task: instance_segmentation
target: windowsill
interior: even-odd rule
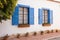
[[[41,25],[43,26],[51,26],[51,24],[45,23],[43,24]]]
[[[19,24],[18,27],[24,28],[25,27],[29,27],[31,25],[27,24]]]

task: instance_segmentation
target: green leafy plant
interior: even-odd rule
[[[16,5],[17,1],[18,0],[0,0],[0,21],[1,23],[3,19],[4,20],[10,19],[10,16],[12,16],[12,14]]]

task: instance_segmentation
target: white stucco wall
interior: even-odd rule
[[[3,36],[7,34],[11,35],[12,34],[23,33],[35,31],[45,30],[49,29],[47,30],[56,29],[60,29],[60,17],[59,19],[60,15],[60,5],[57,3],[52,2],[43,0],[18,0],[17,4],[29,5],[30,6],[34,8],[34,21],[35,21],[34,25],[30,25],[30,27],[24,28],[19,28],[16,26],[12,26],[11,20],[3,21],[2,22],[4,23],[1,24],[0,22],[0,36]],[[38,8],[47,8],[53,10],[53,24],[49,27],[43,27],[43,26],[38,24]]]

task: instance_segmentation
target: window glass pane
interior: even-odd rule
[[[19,15],[21,15],[22,14],[23,16],[23,11],[19,11]]]
[[[47,19],[45,22],[46,23],[48,23]]]
[[[19,11],[23,11],[24,9],[25,8],[21,7],[20,6]]]
[[[43,20],[43,23],[48,23],[48,20]]]
[[[43,13],[43,15],[48,15],[48,10],[44,10]]]
[[[24,8],[24,12],[28,12],[28,8]]]
[[[48,18],[48,16],[43,17],[46,18]]]
[[[28,24],[28,20],[24,20],[24,24]]]
[[[43,11],[47,14],[48,12],[48,10]]]
[[[24,12],[25,15],[29,13],[28,12]]]
[[[48,10],[43,10],[43,23],[48,23]]]
[[[49,21],[47,20],[45,19],[45,21]]]
[[[25,23],[28,24],[28,15],[24,15],[24,25]]]
[[[19,20],[19,24],[23,24],[23,20]]]
[[[45,13],[46,16],[49,14]]]
[[[19,18],[19,22],[21,20],[23,20],[23,18]]]
[[[45,20],[49,21],[46,19],[45,19]]]
[[[28,20],[28,15],[24,15],[24,20]]]
[[[22,23],[23,21],[23,15],[19,15],[19,23]]]
[[[19,17],[23,17],[23,14],[22,14],[20,15],[19,16]]]
[[[28,8],[21,7],[19,10],[19,24],[28,24]]]

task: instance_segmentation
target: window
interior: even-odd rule
[[[20,7],[19,10],[19,26],[25,27],[23,26],[29,26],[29,21],[28,17],[30,16],[28,15],[29,11],[28,13],[29,9],[24,7]]]
[[[39,18],[38,23],[43,25],[44,26],[51,26],[52,23],[53,25],[53,11],[48,9],[39,9],[38,14],[39,12],[38,18],[38,20]]]
[[[48,23],[48,10],[43,10],[43,24],[44,24]]]
[[[20,7],[19,10],[19,24],[28,24],[29,20],[28,19],[28,8]]]
[[[18,4],[15,8],[14,12],[12,16],[12,25],[17,25],[19,27],[29,27],[29,26],[34,24],[34,8],[28,7],[30,6],[22,5]]]
[[[45,9],[43,11],[43,24],[41,25],[46,26],[50,26],[50,24],[48,22],[48,11],[49,10]]]

